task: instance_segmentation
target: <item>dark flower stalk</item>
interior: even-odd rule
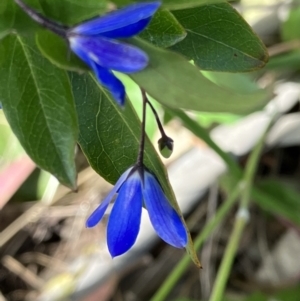
[[[171,155],[173,151],[174,143],[173,139],[166,135],[164,129],[157,113],[151,102],[150,102],[148,98],[147,97],[147,102],[151,109],[155,117],[159,130],[161,134],[161,138],[158,140],[158,144],[160,152],[165,158],[169,158]]]
[[[142,87],[141,89],[143,105],[141,131],[141,135],[140,139],[139,150],[137,159],[136,166],[143,166],[144,152],[145,144],[145,140],[146,132],[145,134],[146,120],[146,105],[148,100],[146,94],[145,90]]]
[[[15,0],[15,2],[23,11],[27,13],[28,16],[43,27],[48,29],[60,36],[64,38],[67,38],[67,31],[68,27],[60,24],[54,21],[49,19],[37,12],[20,0]]]

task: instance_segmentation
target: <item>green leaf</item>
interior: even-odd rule
[[[287,53],[282,54],[271,57],[269,62],[266,67],[266,68],[271,70],[275,69],[286,70],[298,70],[300,67],[300,50],[294,50]]]
[[[198,6],[210,4],[224,2],[225,0],[176,0],[162,0],[163,7],[172,10],[182,9],[196,7]],[[114,3],[121,6],[129,4],[133,2],[148,2],[148,0],[137,0],[139,1],[131,0],[113,0]]]
[[[75,109],[70,85],[67,74],[63,71],[56,68],[47,60],[42,57],[36,48],[34,41],[18,36],[8,36],[2,42],[5,52],[5,59],[0,68],[0,97],[6,117],[12,129],[26,151],[33,160],[42,168],[48,171],[57,177],[61,183],[73,188],[76,188],[76,173],[74,160],[76,139],[77,139],[77,122]]]
[[[264,294],[260,292],[257,292],[252,294],[248,297],[243,300],[246,301],[269,301],[273,300],[284,301],[298,301],[300,292],[300,287],[294,286],[277,292],[273,292],[270,297],[270,294]]]
[[[0,5],[0,39],[1,39],[8,34],[12,27],[14,22],[15,14],[15,9],[14,3],[10,0],[1,0]]]
[[[209,128],[213,127],[217,124],[229,124],[237,121],[241,116],[235,114],[225,113],[212,113],[200,112],[196,112],[194,116],[195,116],[195,120],[197,120],[202,127]]]
[[[269,299],[270,298],[266,295],[260,292],[255,292],[245,299],[242,301],[268,301]]]
[[[5,49],[1,42],[0,40],[0,69],[3,62],[4,64],[5,58]],[[1,101],[0,103],[1,105]]]
[[[241,94],[246,93],[250,93],[248,94],[254,93],[259,91],[263,91],[257,84],[257,83],[253,81],[249,74],[232,73],[222,72],[200,71],[203,75],[214,83],[221,87],[226,88],[227,88]],[[266,90],[265,93],[267,94]]]
[[[14,0],[10,0],[13,4],[13,5],[15,12],[15,16],[14,20],[13,29],[18,32],[19,35],[29,36],[34,33],[34,31],[40,28],[40,25],[29,17],[18,5],[14,3]],[[35,10],[43,14],[41,7],[39,3],[39,0],[25,0],[26,4]]]
[[[204,5],[212,4],[217,3],[223,2],[226,0],[184,0],[186,1],[178,0],[164,0],[162,1],[164,6],[171,10],[175,10],[188,8],[192,8]]]
[[[8,0],[2,0],[0,3],[0,15],[1,15],[6,11],[8,3]]]
[[[263,67],[268,60],[268,56],[267,49],[251,28],[233,7],[227,3],[218,3],[220,4],[207,5],[196,8],[177,11],[173,11],[174,15],[183,26],[187,32],[187,37],[182,41],[171,48],[184,55],[189,59],[194,60],[195,64],[204,70],[235,72],[242,72],[254,70]]]
[[[196,301],[188,298],[180,298],[178,299],[172,300],[175,301]]]
[[[58,67],[66,70],[73,71],[85,71],[89,69],[77,56],[70,51],[65,40],[53,33],[47,30],[39,30],[36,34],[36,42],[41,53],[52,63]]]
[[[185,38],[186,34],[185,30],[172,14],[168,10],[164,9],[160,9],[154,16],[151,21],[149,25],[140,35],[140,37],[150,42],[159,47],[167,48],[177,43]]]
[[[298,286],[296,283],[293,285],[297,285],[297,286],[292,287],[288,288],[274,294],[275,295],[275,299],[274,297],[273,300],[288,301],[297,301],[299,300],[300,290],[299,283]]]
[[[103,13],[107,9],[107,5],[108,5],[106,0],[84,0],[86,1],[78,0],[61,0],[57,1],[49,0],[39,0],[41,6],[43,10],[48,17],[61,22],[65,24],[72,25],[77,23],[91,18]]]
[[[288,41],[296,39],[300,39],[299,25],[300,21],[300,6],[297,7],[297,6],[290,10],[290,11],[288,19],[284,22],[282,23],[281,30],[281,36],[284,41]]]
[[[253,190],[253,196],[258,206],[262,207],[266,211],[276,215],[284,217],[300,226],[300,197],[299,193],[295,191],[292,187],[279,181],[271,179],[271,180],[262,181],[256,185],[260,189],[260,193],[258,196]]]
[[[209,112],[225,112],[241,114],[242,113],[247,113],[260,108],[267,102],[266,91],[258,91],[251,93],[237,93],[216,85],[203,76],[196,67],[191,64],[179,55],[170,51],[157,48],[145,42],[138,40],[131,41],[146,52],[150,59],[148,67],[140,72],[130,75],[135,82],[142,87],[154,98],[161,103],[171,107],[188,109]]]
[[[95,78],[89,74],[81,76],[73,72],[70,76],[76,105],[79,122],[79,143],[84,153],[93,169],[111,183],[115,183],[123,172],[135,163],[138,153],[140,134],[140,122],[134,110],[128,100],[124,109],[120,109],[115,101],[107,91],[100,86]],[[145,165],[156,175],[162,186],[168,198],[174,207],[182,217],[165,169],[153,146],[147,138],[145,153]],[[195,263],[199,265],[199,263],[190,238],[188,250]]]

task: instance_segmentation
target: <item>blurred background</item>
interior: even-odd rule
[[[197,251],[203,267],[200,271],[189,261],[181,262],[186,252],[169,247],[156,236],[144,211],[139,239],[133,249],[125,255],[112,260],[106,248],[106,219],[94,229],[85,229],[86,218],[112,187],[91,169],[79,148],[76,155],[78,174],[78,192],[74,193],[59,184],[55,178],[46,172],[37,168],[25,153],[8,126],[4,114],[0,112],[0,301],[40,300],[123,301],[164,300],[183,301],[208,300],[235,221],[236,209],[235,205],[205,237]],[[299,301],[300,297],[300,110],[299,102],[300,90],[300,1],[282,0],[243,0],[233,3],[268,47],[270,60],[263,70],[247,74],[234,74],[201,72],[211,80],[236,91],[268,91],[270,100],[266,107],[247,116],[188,112],[188,116],[205,129],[215,143],[235,160],[243,170],[248,161],[249,155],[270,122],[275,112],[277,116],[266,138],[262,154],[259,159],[255,182],[263,193],[251,202],[249,221],[245,228],[229,275],[224,300],[262,301],[266,300]],[[226,165],[207,142],[191,133],[179,120],[153,100],[153,104],[164,122],[166,132],[174,141],[174,152],[169,160],[162,158],[167,167],[171,183],[192,235],[196,239],[201,230],[209,223],[230,192]],[[129,97],[139,114],[142,109],[139,88],[130,80],[123,75]],[[159,137],[153,113],[147,111],[147,133],[155,146]],[[179,261],[183,268],[174,270]],[[165,283],[170,277],[178,280]]]

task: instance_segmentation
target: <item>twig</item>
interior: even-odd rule
[[[27,264],[30,263],[36,263],[43,266],[47,267],[50,269],[55,270],[59,272],[65,272],[68,268],[67,264],[64,262],[56,258],[46,255],[42,253],[34,252],[28,252],[23,254],[20,258],[20,261]]]
[[[274,45],[268,48],[268,52],[270,57],[271,57],[284,53],[288,52],[293,50],[300,49],[300,40],[294,40],[290,41]]]
[[[44,281],[36,275],[33,273],[19,262],[12,257],[8,255],[5,255],[2,260],[2,264],[9,270],[16,275],[33,288],[39,290],[40,290],[43,285],[44,285]]]

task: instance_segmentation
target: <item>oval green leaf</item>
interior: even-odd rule
[[[162,1],[164,6],[171,10],[177,10],[181,9],[192,8],[204,5],[212,4],[217,3],[223,2],[226,0],[183,0],[185,1],[179,0],[164,0]]]
[[[171,46],[179,42],[185,38],[186,34],[185,30],[173,15],[173,14],[166,9],[160,9],[154,16],[151,21],[149,25],[139,36],[144,39],[159,47],[166,48]]]
[[[1,0],[0,5],[0,39],[1,39],[8,34],[12,27],[14,22],[15,14],[15,9],[14,3],[10,0]]]
[[[227,88],[216,85],[201,74],[198,69],[179,55],[170,51],[157,48],[141,40],[134,40],[133,43],[145,51],[148,55],[150,59],[148,67],[140,72],[130,75],[133,80],[140,86],[144,88],[151,96],[161,103],[171,107],[187,109],[206,112],[225,112],[239,114],[244,114],[262,108],[268,99],[268,93],[263,90],[255,91],[252,93],[238,93]]]
[[[190,60],[194,60],[195,64],[203,70],[235,72],[242,72],[255,70],[263,67],[268,60],[268,53],[266,48],[262,42],[236,10],[229,3],[218,3],[220,4],[207,5],[196,8],[176,11],[172,12],[185,29],[187,33],[187,37],[182,41],[171,48],[173,50],[182,54]]]
[[[77,138],[77,124],[76,113],[73,101],[72,92],[67,74],[63,70],[59,70],[40,54],[35,45],[34,41],[18,36],[8,36],[1,41],[4,48],[5,59],[2,63],[0,70],[0,97],[6,117],[13,131],[30,157],[43,169],[48,171],[58,178],[61,183],[74,189],[76,186],[76,172],[74,159],[75,153],[75,146]]]
[[[300,197],[299,192],[295,190],[292,186],[279,181],[274,179],[270,179],[262,181],[258,184],[258,189],[252,192],[253,194],[253,200],[263,209],[277,216],[281,216],[285,218],[298,225],[300,225]]]
[[[197,7],[203,5],[211,4],[216,3],[225,2],[225,0],[176,0],[162,0],[163,7],[172,10],[184,9],[188,8]],[[149,0],[137,0],[139,1],[131,0],[114,0],[113,2],[119,6],[127,5],[133,2],[145,2]]]
[[[10,0],[13,6],[15,11],[15,15],[13,27],[14,31],[17,31],[18,34],[27,37],[32,34],[37,30],[42,27],[40,27],[40,25],[27,15],[14,1],[15,0]],[[43,14],[41,7],[39,3],[39,0],[26,0],[25,3],[33,9],[42,14]]]
[[[52,63],[58,67],[70,71],[86,71],[90,69],[69,49],[67,44],[65,40],[53,33],[47,30],[39,30],[36,34],[36,42],[39,49],[44,56]]]
[[[300,6],[290,9],[290,10],[288,18],[285,22],[282,23],[281,28],[281,36],[284,41],[288,41],[298,39],[300,38],[299,26],[300,18]]]
[[[211,81],[219,86],[226,88],[228,88],[233,91],[235,91],[238,93],[245,94],[249,94],[258,92],[263,90],[257,85],[257,83],[251,78],[250,74],[242,73],[244,74],[238,73],[219,72],[205,71],[200,71],[203,75]]]
[[[84,0],[86,1],[78,0],[61,0],[57,1],[49,0],[39,0],[41,6],[44,12],[48,17],[61,22],[68,25],[73,25],[77,23],[91,18],[103,13],[107,9],[108,3],[106,0]]]

